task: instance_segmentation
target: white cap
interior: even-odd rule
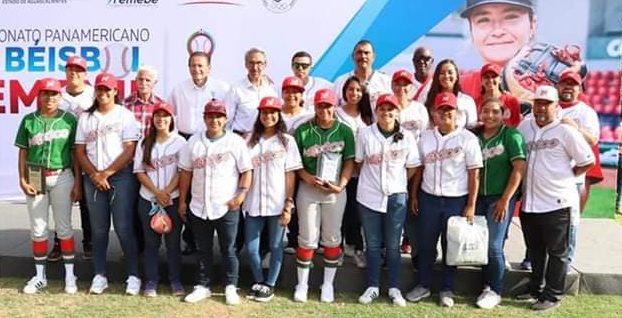
[[[551,86],[546,85],[542,85],[537,87],[534,94],[534,100],[547,100],[553,102],[557,102],[558,100],[558,93],[557,89]]]

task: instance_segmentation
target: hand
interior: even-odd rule
[[[233,210],[238,209],[245,199],[245,193],[238,193],[230,200],[226,203],[229,209],[229,211]]]
[[[333,184],[327,181],[324,181],[316,177],[315,178],[317,183],[319,182],[320,184],[319,188],[324,191],[330,193],[340,193],[343,189],[343,187],[336,185]]]
[[[38,193],[37,192],[33,186],[26,182],[27,181],[22,180],[21,182],[20,180],[20,187],[24,194],[28,196],[34,196]]]
[[[166,207],[172,205],[172,201],[170,193],[169,193],[165,190],[161,190],[163,191],[157,191],[155,194],[157,203],[161,205],[159,206]]]
[[[323,180],[320,179],[314,176],[312,176],[304,179],[302,180],[304,181],[311,186],[315,188],[320,188],[322,187],[324,183]]]
[[[90,177],[93,183],[98,190],[103,191],[107,191],[111,189],[111,187],[107,179],[108,179],[107,174],[98,171],[98,172],[93,173]]]
[[[569,117],[564,117],[561,119],[561,123],[564,124],[571,126],[577,129],[579,128],[579,127],[576,121],[573,119]]]
[[[506,216],[509,202],[510,201],[503,198],[500,198],[500,199],[496,201],[493,211],[493,218],[495,222],[500,223]]]
[[[411,204],[411,210],[412,214],[416,216],[419,214],[418,205],[418,197],[416,196],[411,196],[410,200]]]
[[[72,202],[79,202],[82,198],[83,195],[82,186],[81,182],[75,182],[74,180],[74,184],[71,191],[70,196]]]
[[[178,213],[182,221],[183,222],[185,223],[186,222],[187,212],[187,205],[185,201],[182,201],[180,200],[178,208]]]
[[[287,226],[290,223],[291,219],[291,210],[285,209],[284,209],[280,217],[280,221],[283,226]]]
[[[471,222],[472,221],[473,221],[475,214],[475,207],[471,205],[467,205],[464,210],[463,212],[463,216],[466,217],[467,221]]]

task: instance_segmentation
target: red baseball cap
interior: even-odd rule
[[[39,80],[38,81],[38,91],[50,91],[58,93],[61,93],[61,86],[60,81],[57,80],[53,78],[43,78]]]
[[[70,66],[75,66],[79,67],[85,71],[87,70],[87,64],[86,60],[83,57],[76,55],[69,57],[67,61],[65,66],[66,68]]]
[[[335,94],[333,90],[329,88],[328,88],[317,90],[314,97],[314,105],[317,105],[322,103],[329,104],[333,106],[337,105],[337,99]]]
[[[107,73],[101,73],[96,76],[95,85],[96,88],[101,86],[105,87],[109,89],[116,89],[117,87],[117,80],[115,76],[111,74]]]
[[[155,114],[155,112],[159,111],[163,111],[167,113],[171,116],[173,116],[173,111],[171,105],[165,102],[161,102],[157,104],[156,104],[153,109],[153,113]]]
[[[293,76],[289,76],[284,79],[282,85],[282,89],[284,89],[290,87],[296,88],[303,92],[305,91],[304,82],[300,79],[297,77]]]
[[[282,110],[282,105],[281,100],[277,97],[269,96],[267,96],[262,98],[257,109],[260,110],[272,109],[280,111]]]
[[[437,109],[444,107],[449,107],[455,109],[457,108],[457,101],[456,97],[453,93],[445,92],[441,92],[435,97],[434,104],[434,108]]]
[[[501,67],[496,64],[490,63],[486,63],[488,64],[483,65],[480,71],[480,75],[483,77],[485,74],[490,72],[494,73],[495,76],[499,76],[501,73]]]
[[[560,81],[558,82],[561,82],[565,80],[571,80],[576,83],[575,84],[579,85],[582,83],[581,76],[577,73],[571,70],[569,70],[562,72],[562,74],[560,76]]]
[[[399,70],[393,73],[392,80],[392,82],[395,82],[401,79],[404,80],[408,81],[410,84],[414,83],[414,78],[411,72],[401,69],[403,70]]]
[[[212,99],[205,105],[203,114],[205,115],[210,114],[221,114],[219,115],[227,116],[227,111],[225,103],[219,100],[213,99]]]
[[[376,103],[376,108],[384,104],[389,104],[396,108],[399,108],[399,103],[395,95],[391,94],[382,94],[377,98]]]

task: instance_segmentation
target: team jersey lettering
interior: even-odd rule
[[[384,161],[396,161],[405,158],[407,153],[405,149],[399,149],[395,150],[390,150],[383,153],[378,153],[369,155],[365,157],[365,162],[372,165],[380,165]]]
[[[419,130],[421,126],[421,121],[416,120],[412,120],[410,121],[406,121],[402,123],[401,124],[402,127],[407,130],[412,131]]]
[[[118,122],[113,124],[103,126],[101,129],[93,130],[89,131],[86,136],[86,142],[88,143],[95,142],[99,136],[105,136],[109,134],[117,133],[121,133],[123,129],[122,123]]]
[[[303,155],[307,157],[318,157],[322,153],[332,152],[333,153],[339,153],[344,149],[345,143],[343,140],[338,142],[329,142],[319,145],[315,145],[309,148],[304,149]]]
[[[56,139],[66,139],[69,137],[70,131],[69,129],[59,129],[57,130],[53,130],[42,133],[39,133],[33,136],[29,140],[29,145],[34,146],[38,146],[43,144],[46,142],[50,142]]]
[[[484,161],[489,159],[500,155],[504,153],[504,148],[503,144],[499,144],[499,145],[490,148],[484,149],[482,149],[482,153]]]
[[[266,151],[265,153],[257,155],[251,158],[252,164],[254,168],[258,167],[262,164],[266,164],[277,159],[279,159],[285,157],[285,153],[286,153],[285,149],[280,149],[276,151]]]
[[[425,155],[425,163],[433,163],[437,161],[441,161],[452,158],[456,157],[463,152],[463,148],[459,145],[458,147],[443,149],[436,151],[431,152]]]
[[[213,154],[209,156],[196,158],[193,162],[193,168],[197,169],[201,169],[206,167],[213,167],[232,158],[231,154],[227,152],[228,153],[221,153]]]
[[[554,148],[560,144],[560,141],[556,138],[552,138],[554,139],[543,139],[535,141],[532,141],[527,143],[527,147],[529,151],[535,151]]]
[[[152,160],[150,166],[146,167],[146,170],[149,172],[157,170],[173,164],[177,164],[177,156],[174,154],[170,155],[168,155],[161,157],[162,158]]]

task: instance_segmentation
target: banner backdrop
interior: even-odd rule
[[[87,78],[92,82],[98,72],[107,71],[119,77],[123,83],[120,93],[125,96],[132,88],[132,81],[140,64],[153,65],[159,72],[159,82],[155,90],[166,99],[175,84],[188,78],[187,59],[189,51],[200,50],[212,53],[212,75],[232,83],[246,76],[242,56],[250,47],[258,47],[267,52],[269,76],[279,84],[284,76],[291,74],[290,63],[291,55],[298,50],[309,51],[316,62],[312,74],[331,80],[352,69],[351,53],[354,44],[361,39],[372,40],[376,51],[375,68],[390,73],[399,68],[413,69],[411,60],[413,49],[422,45],[432,49],[436,61],[446,58],[453,58],[462,70],[477,70],[482,64],[481,49],[473,36],[468,20],[460,16],[466,0],[425,1],[421,0],[222,0],[218,1],[196,0],[0,0],[0,164],[0,200],[22,199],[17,180],[17,149],[13,144],[16,131],[22,116],[36,109],[36,91],[32,90],[36,79],[46,76],[64,79],[64,63],[69,56],[79,54],[88,61]],[[579,48],[581,61],[587,67],[588,75],[615,71],[619,91],[619,62],[622,46],[619,18],[622,14],[622,7],[617,0],[539,0],[535,7],[535,34],[528,43],[548,43],[560,49],[573,45]],[[601,123],[612,131],[618,124],[618,101],[607,96],[594,101],[611,108],[601,118]]]

